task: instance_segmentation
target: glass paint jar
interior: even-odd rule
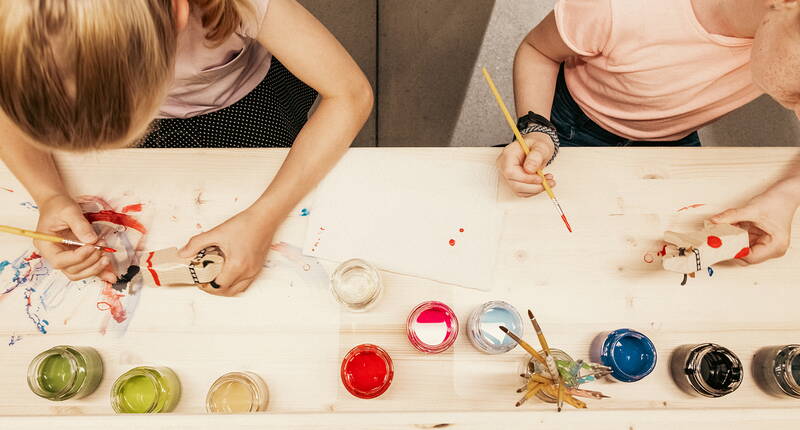
[[[499,326],[504,326],[512,332],[521,338],[524,333],[523,323],[519,313],[511,304],[503,301],[490,301],[476,308],[471,314],[467,323],[467,333],[468,337],[475,348],[488,354],[502,354],[510,351],[517,346],[517,342],[500,330]]]
[[[655,346],[649,338],[640,332],[626,328],[600,334],[594,341],[591,356],[594,361],[598,361],[612,369],[611,377],[621,382],[636,382],[650,374],[655,368],[657,361],[657,352]]]
[[[210,413],[246,413],[267,411],[269,399],[269,392],[266,383],[256,374],[249,372],[230,372],[217,379],[210,388],[206,399],[206,410]]]
[[[29,365],[27,379],[28,384],[33,393],[40,397],[54,401],[59,401],[82,398],[94,392],[102,380],[103,372],[103,362],[95,349],[90,347],[64,346],[56,346],[37,355]]]
[[[373,306],[383,294],[383,286],[379,271],[368,262],[360,259],[351,259],[340,264],[331,276],[330,288],[334,298],[348,310],[354,312],[364,312]]]
[[[454,344],[458,335],[459,327],[458,319],[452,309],[444,303],[436,301],[430,301],[419,304],[409,315],[406,327],[408,340],[415,348],[423,352],[432,353],[439,353],[444,351]]]
[[[757,384],[766,392],[775,396],[788,396],[800,399],[800,345],[794,344],[790,345],[766,347],[759,350],[753,358],[753,371]]]
[[[568,354],[564,351],[559,349],[551,348],[550,351],[551,355],[556,362],[559,368],[571,368],[577,365],[576,361]],[[550,374],[545,365],[541,363],[531,356],[530,358],[526,363],[525,369],[523,373],[528,377],[533,374],[538,374],[546,377]],[[538,398],[547,403],[557,403],[557,398],[541,389],[535,394]],[[569,381],[565,381],[565,387],[572,387],[576,384],[570,384]],[[539,353],[542,357],[545,357],[545,353],[542,349]]]
[[[340,372],[342,383],[351,394],[362,399],[371,399],[382,395],[390,386],[394,376],[393,363],[388,353],[380,347],[370,344],[362,344],[351,349],[343,359]]]
[[[134,368],[120,376],[113,385],[111,395],[111,401],[114,411],[118,413],[164,413],[173,411],[178,404],[181,394],[181,384],[176,374],[170,369],[166,367],[155,367],[144,366]]]
[[[685,345],[680,347],[673,352],[671,360],[671,371],[676,384],[685,392],[691,394],[698,394],[706,397],[715,398],[724,396],[733,392],[741,385],[744,373],[741,361],[732,351],[722,346],[711,343]]]

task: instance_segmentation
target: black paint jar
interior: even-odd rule
[[[788,396],[800,399],[800,345],[794,344],[793,345],[775,346],[763,348],[756,353],[753,360],[753,373],[758,386],[763,390],[771,395],[783,397]]]
[[[738,357],[730,350],[722,346],[710,343],[690,345],[683,345],[673,352],[671,359],[671,370],[674,380],[681,389],[690,394],[714,398],[720,397],[730,394],[740,386],[743,379],[743,366]]]

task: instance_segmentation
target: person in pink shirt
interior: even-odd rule
[[[529,33],[518,48],[514,65],[514,87],[518,124],[532,150],[527,158],[518,145],[507,145],[498,159],[498,168],[516,194],[525,198],[543,192],[542,181],[535,172],[552,162],[561,146],[701,146],[696,130],[765,93],[800,116],[800,0],[559,0],[553,11]],[[794,171],[740,208],[731,209],[712,217],[712,222],[737,224],[749,231],[752,251],[745,261],[754,264],[783,255],[789,247],[792,220],[800,202],[800,172]],[[547,174],[549,184],[555,186],[554,176]]]
[[[98,237],[63,184],[51,154],[56,151],[91,151],[136,145],[146,147],[292,147],[273,182],[251,206],[211,230],[193,237],[180,253],[187,258],[212,245],[219,246],[227,258],[223,270],[206,292],[231,296],[245,290],[261,270],[275,232],[290,210],[320,181],[346,151],[371,112],[374,98],[368,80],[347,52],[329,31],[295,0],[0,0],[0,156],[37,202],[40,213],[37,230],[94,244]],[[70,248],[48,242],[34,241],[41,255],[73,281],[98,275],[107,282],[117,281],[106,257],[92,247]]]

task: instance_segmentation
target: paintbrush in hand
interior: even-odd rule
[[[0,231],[16,235],[28,237],[38,240],[40,240],[74,246],[91,246],[99,250],[110,253],[118,252],[115,249],[108,247],[80,242],[67,239],[52,235],[47,234],[4,225],[0,225]]]

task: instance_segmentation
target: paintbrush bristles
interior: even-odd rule
[[[546,365],[546,361],[535,349],[504,326],[500,326],[501,331],[502,331],[507,335],[517,342],[519,345],[533,356],[533,358],[545,365]]]

